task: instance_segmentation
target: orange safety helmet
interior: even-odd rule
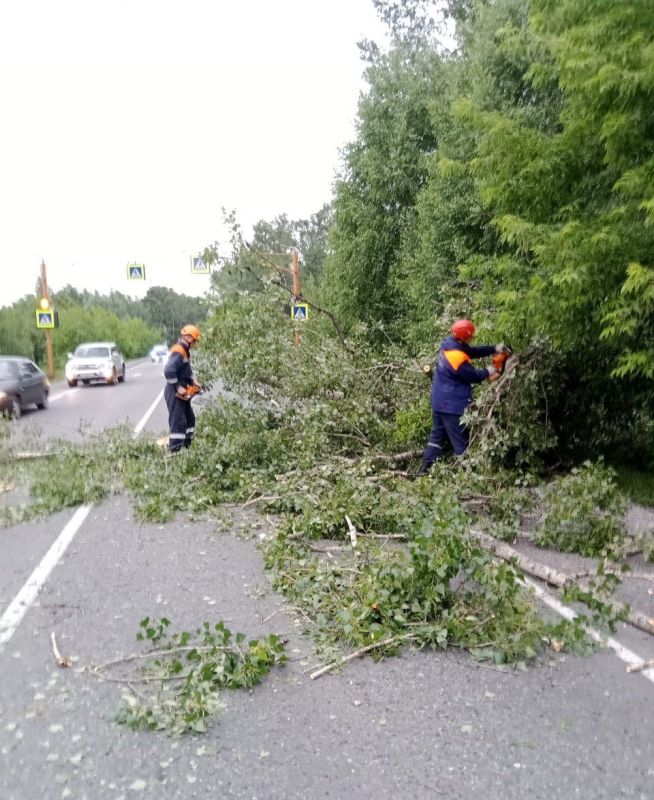
[[[183,336],[188,335],[192,337],[195,342],[196,342],[200,339],[201,333],[199,329],[195,326],[190,324],[184,326],[181,330],[181,335]]]
[[[454,322],[451,329],[452,334],[457,338],[465,342],[472,338],[476,332],[476,327],[472,321],[465,319],[461,319]]]

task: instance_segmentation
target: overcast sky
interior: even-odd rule
[[[205,291],[208,278],[190,275],[189,256],[215,240],[227,244],[220,208],[235,209],[246,230],[257,220],[286,212],[291,218],[307,217],[329,200],[340,147],[353,137],[358,97],[365,86],[356,42],[365,36],[382,42],[383,31],[370,0],[116,0],[23,0],[0,4],[0,269],[0,307],[33,290],[42,257],[46,262],[50,286],[55,290],[68,283],[83,288],[142,295],[149,285],[164,285],[195,295]],[[132,260],[146,264],[146,285],[126,280],[126,264]]]

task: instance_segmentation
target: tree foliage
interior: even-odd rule
[[[82,308],[74,305],[60,309],[60,327],[54,330],[52,336],[55,361],[61,365],[66,359],[67,353],[73,351],[81,342],[96,341],[114,341],[127,359],[145,355],[150,347],[157,342],[159,336],[157,330],[147,324],[144,320],[133,317],[122,319],[102,308]]]
[[[450,54],[441,49],[423,15],[429,3],[378,3],[392,33],[389,52],[367,45],[369,91],[360,102],[357,137],[346,149],[334,203],[333,249],[322,288],[322,303],[335,308],[345,326],[382,323],[395,340],[417,353],[443,336],[455,316],[470,316],[477,322],[480,339],[509,340],[518,351],[548,341],[557,374],[529,414],[546,415],[558,432],[560,459],[603,453],[612,458],[651,459],[654,451],[650,428],[654,370],[654,123],[651,110],[654,81],[654,10],[649,2],[517,0],[450,2],[446,11],[457,23],[457,50]]]
[[[345,324],[350,325],[358,320],[388,321],[400,313],[388,277],[400,254],[404,233],[411,224],[417,195],[426,178],[426,156],[438,144],[430,118],[430,101],[445,87],[440,55],[425,47],[414,48],[401,43],[387,54],[378,54],[366,71],[371,90],[360,102],[357,140],[346,148],[342,173],[336,184],[334,222],[331,240],[333,252],[327,262],[324,291]]]
[[[328,203],[307,219],[291,220],[284,213],[269,221],[262,219],[255,223],[251,239],[247,242],[234,212],[224,213],[225,221],[231,233],[231,254],[225,258],[219,257],[216,245],[206,248],[205,254],[208,261],[216,265],[212,277],[212,293],[220,303],[227,302],[244,294],[260,294],[268,291],[272,282],[282,287],[290,295],[292,288],[292,278],[288,272],[293,250],[298,250],[300,261],[299,272],[301,289],[313,287],[322,275],[328,252],[328,232],[331,226],[332,210]]]
[[[202,410],[194,447],[170,460],[145,436],[135,442],[127,429],[90,442],[84,450],[62,446],[48,462],[29,465],[29,477],[34,504],[23,509],[9,507],[4,513],[13,519],[99,498],[126,488],[133,494],[139,518],[166,520],[179,511],[195,514],[219,513],[221,503],[257,504],[258,510],[279,515],[277,535],[265,543],[265,557],[275,585],[312,621],[311,632],[322,655],[331,659],[338,648],[374,647],[380,655],[396,652],[403,641],[440,648],[456,645],[470,649],[476,657],[514,663],[530,660],[553,638],[573,648],[586,640],[578,625],[551,626],[541,619],[512,566],[498,566],[472,536],[466,500],[490,483],[477,466],[455,470],[448,464],[440,465],[432,480],[406,481],[404,472],[392,469],[394,448],[414,448],[423,442],[426,429],[398,423],[399,414],[424,399],[424,377],[419,365],[390,344],[381,352],[368,343],[365,328],[355,332],[347,347],[329,334],[330,322],[317,314],[302,325],[301,344],[295,344],[296,324],[281,312],[277,298],[243,298],[221,306],[209,321],[197,356],[201,361],[198,377],[206,385],[219,376],[229,393]],[[495,468],[493,481],[503,491],[516,483],[516,473]],[[317,552],[323,539],[344,553],[342,559],[329,559]],[[129,722],[158,725],[158,719],[139,713]],[[508,509],[497,504],[497,512],[505,522]],[[13,464],[11,476],[17,480],[21,466]],[[352,528],[359,533],[353,546]]]
[[[201,323],[206,317],[206,304],[199,298],[180,294],[166,287],[151,287],[141,301],[116,291],[103,295],[67,285],[50,296],[59,315],[60,327],[53,331],[53,347],[56,364],[62,365],[68,352],[74,350],[78,344],[87,341],[115,341],[125,356],[131,358],[145,355],[148,349],[158,341],[175,342],[182,326],[188,323]],[[29,295],[0,310],[0,353],[26,356],[43,365],[46,358],[43,332],[36,329],[34,318],[38,297]]]
[[[482,548],[472,526],[481,523],[506,538],[514,538],[523,511],[538,500],[538,471],[589,453],[652,455],[651,295],[652,149],[652,12],[644,3],[624,4],[615,0],[452,0],[447,9],[459,25],[457,52],[445,54],[424,14],[429,2],[380,0],[375,4],[391,27],[391,50],[364,45],[370,90],[361,100],[356,140],[345,151],[328,239],[329,214],[302,227],[283,216],[256,224],[252,241],[246,242],[232,214],[232,255],[221,260],[214,245],[204,255],[225,262],[212,279],[214,307],[199,349],[199,380],[208,386],[219,376],[228,392],[201,413],[194,447],[169,460],[150,442],[119,432],[80,451],[57,453],[50,464],[31,465],[32,506],[2,510],[6,521],[129,490],[143,519],[168,519],[177,512],[212,514],[226,501],[275,513],[281,522],[275,536],[262,546],[275,585],[299,608],[321,653],[329,659],[339,646],[390,655],[406,641],[437,648],[466,646],[476,657],[521,664],[546,646],[588,646],[581,621],[553,626],[539,617],[513,563],[499,566]],[[519,354],[498,383],[479,386],[467,416],[472,446],[461,462],[440,461],[427,479],[411,481],[403,467],[419,454],[429,428],[428,392],[421,364],[455,316],[474,316],[482,341],[509,340]],[[610,470],[589,463],[540,491],[540,543],[599,557],[616,554],[623,541],[622,506]],[[304,324],[292,322],[282,307],[289,290],[289,249],[300,246],[315,245],[315,293],[335,317],[315,307]],[[128,702],[124,722],[156,728],[171,709],[157,701],[156,710]],[[591,590],[575,595],[612,623],[616,614]],[[7,469],[18,476],[22,468],[6,457]],[[333,335],[338,318],[348,337]]]
[[[597,556],[609,552],[622,541],[623,531],[619,521],[624,511],[624,501],[615,484],[613,472],[600,463],[585,462],[581,467],[575,468],[568,474],[557,479],[546,491],[543,502],[545,510],[542,522],[536,532],[535,541],[540,545],[566,552],[576,552],[586,556]]]
[[[140,301],[141,309],[139,316],[146,320],[149,325],[159,331],[162,339],[167,343],[171,343],[177,340],[181,328],[186,324],[200,324],[205,320],[207,313],[206,303],[200,298],[178,293],[167,287],[157,287],[149,287],[144,299]]]

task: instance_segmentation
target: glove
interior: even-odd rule
[[[512,351],[510,347],[503,343],[496,344],[495,351],[497,353],[504,353],[508,355],[512,355]]]
[[[499,371],[496,367],[492,366],[487,367],[488,373],[488,381],[491,382],[499,379],[500,375]]]

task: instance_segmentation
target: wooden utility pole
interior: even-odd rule
[[[48,366],[48,377],[53,380],[54,377],[53,349],[52,342],[52,331],[46,328],[45,331]],[[45,263],[43,259],[40,268],[41,292],[41,297],[46,299],[48,302],[48,307],[51,307],[50,299],[48,289]]]
[[[295,250],[294,248],[292,258],[292,266],[293,288],[293,297],[294,301],[298,300],[300,297],[299,270],[298,268],[299,262],[299,254],[296,248]]]
[[[292,300],[292,307],[295,302],[300,299],[301,295],[300,293],[299,272],[299,253],[297,249],[294,249],[292,256],[292,266],[291,268],[293,284],[292,293],[293,293]],[[299,332],[296,328],[295,333],[295,344],[299,345],[301,341],[301,337]]]

